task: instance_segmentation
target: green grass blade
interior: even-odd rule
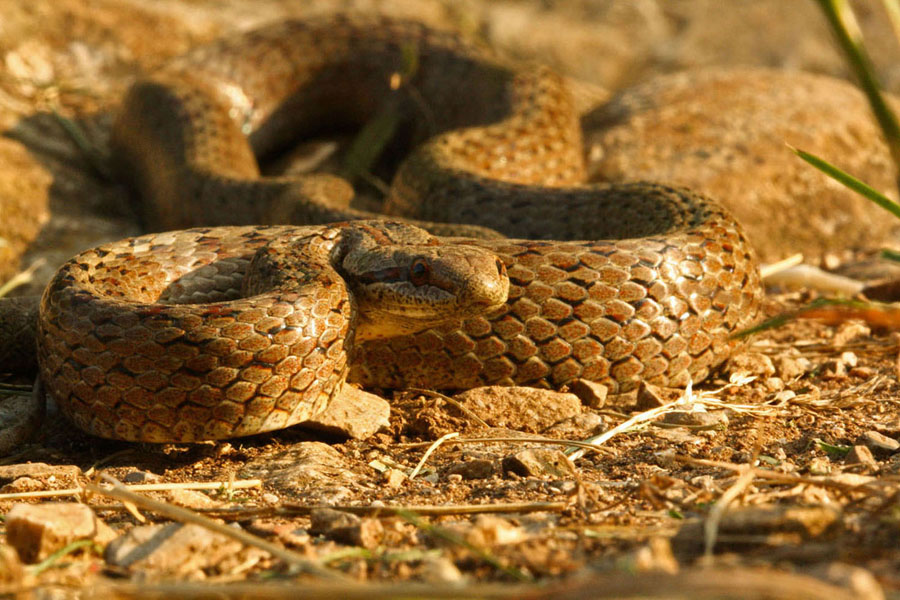
[[[853,12],[847,0],[817,0],[828,22],[837,41],[868,100],[877,121],[885,137],[896,168],[900,171],[900,125],[881,93],[872,62],[862,42],[862,37]]]
[[[863,182],[819,157],[799,149],[789,146],[794,153],[811,165],[842,184],[900,218],[900,205]]]

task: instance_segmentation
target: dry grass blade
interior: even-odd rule
[[[423,467],[427,460],[436,449],[443,443],[448,440],[459,436],[458,432],[453,432],[445,435],[432,443],[427,450],[416,466],[408,476],[410,480],[416,477]]]

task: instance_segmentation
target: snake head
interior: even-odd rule
[[[499,308],[507,301],[509,281],[504,264],[497,256],[485,249],[446,242],[417,227],[391,221],[356,221],[343,232],[342,241],[335,247],[340,259],[334,263],[347,281],[357,304],[359,319],[355,335],[358,341],[370,339],[402,336],[431,328],[445,322],[486,314]]]

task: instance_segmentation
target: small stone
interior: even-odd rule
[[[696,428],[711,428],[724,427],[728,425],[729,420],[724,411],[713,411],[709,412],[697,410],[689,411],[672,411],[665,414],[661,421],[666,424]]]
[[[218,506],[220,504],[202,492],[196,490],[182,489],[165,490],[166,499],[171,503],[180,506],[197,509],[210,508]]]
[[[510,471],[520,476],[529,476],[540,477],[547,476],[557,478],[571,477],[575,475],[575,467],[569,459],[562,451],[553,449],[527,449],[506,457],[501,461],[504,472]]]
[[[825,457],[815,457],[808,463],[808,474],[821,476],[830,474],[832,470],[832,465],[830,460]]]
[[[845,457],[845,463],[848,465],[856,465],[856,464],[873,467],[877,464],[871,450],[867,447],[862,445],[854,445]]]
[[[591,408],[597,409],[605,406],[609,390],[607,386],[585,379],[578,379],[569,385],[569,391],[579,397],[583,404]]]
[[[875,454],[885,456],[893,453],[900,449],[900,442],[894,439],[875,431],[867,431],[862,434],[856,439],[855,444],[865,446]]]
[[[764,383],[768,391],[773,392],[778,392],[783,390],[785,386],[784,382],[781,378],[777,377],[771,377],[766,379]]]
[[[280,497],[275,494],[267,492],[261,495],[261,500],[268,504],[278,504],[280,501]]]
[[[398,489],[407,481],[408,477],[404,472],[398,469],[392,468],[385,472],[383,477],[385,485],[388,489]]]
[[[386,400],[374,394],[369,393],[349,385],[345,385],[340,394],[334,397],[323,412],[302,423],[301,426],[355,439],[367,439],[380,430],[389,427],[390,405]]]
[[[841,325],[833,338],[833,344],[836,346],[842,346],[857,338],[868,338],[872,335],[869,327],[859,322],[848,322]]]
[[[858,358],[856,354],[850,351],[846,351],[841,353],[840,357],[840,361],[847,367],[856,367],[858,363]]]
[[[467,390],[454,397],[493,427],[499,427],[530,432],[541,432],[556,423],[580,413],[582,409],[581,400],[574,394],[542,389],[519,387],[489,386]]]
[[[464,479],[486,479],[491,477],[496,473],[497,469],[494,461],[487,459],[473,459],[455,463],[449,466],[446,470],[446,474],[458,474]]]
[[[822,374],[824,378],[831,379],[844,379],[847,375],[847,369],[844,363],[839,359],[827,359],[822,366]]]
[[[377,547],[384,538],[384,528],[379,519],[361,518],[353,514],[328,508],[317,508],[310,513],[310,533],[321,535],[339,543],[371,549]]]
[[[789,381],[802,376],[808,372],[812,366],[810,361],[803,357],[793,357],[785,356],[778,359],[777,372],[784,381]]]
[[[446,481],[453,484],[463,482],[463,476],[458,473],[452,473],[446,476]]]
[[[786,402],[796,397],[798,395],[794,391],[790,390],[784,390],[774,395],[774,401],[781,403]]]
[[[764,378],[773,376],[776,372],[771,358],[765,354],[754,352],[743,352],[729,359],[728,370],[733,373],[746,373],[759,376]]]
[[[6,516],[7,542],[15,548],[21,560],[26,563],[33,563],[44,559],[54,552],[75,541],[84,540],[93,540],[103,545],[117,536],[106,524],[99,520],[90,508],[85,505],[77,503],[48,503],[39,505],[25,504],[15,504]]]
[[[672,388],[666,388],[646,383],[642,381],[639,385],[637,392],[635,409],[641,412],[657,408],[674,401],[681,397],[684,391]]]
[[[852,377],[863,379],[868,379],[875,375],[875,371],[873,368],[864,366],[858,366],[851,369],[848,374]]]
[[[133,471],[128,473],[122,478],[122,482],[135,484],[146,483],[153,483],[161,481],[161,477],[158,475],[150,472],[142,471]]]

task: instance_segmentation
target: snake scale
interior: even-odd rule
[[[123,101],[110,138],[115,170],[137,190],[142,219],[152,231],[204,226],[128,239],[87,251],[64,265],[43,294],[38,338],[40,373],[45,387],[76,426],[103,437],[160,442],[226,438],[276,429],[310,418],[341,391],[345,378],[368,386],[456,388],[495,384],[561,388],[579,377],[600,382],[615,392],[633,389],[639,380],[676,387],[702,379],[740,345],[729,334],[755,321],[762,296],[757,264],[739,225],[718,204],[689,190],[656,184],[586,184],[579,118],[564,79],[544,67],[510,67],[481,49],[417,23],[392,19],[335,16],[271,25],[200,47],[134,84]],[[414,226],[370,220],[374,215],[349,207],[353,188],[336,175],[261,177],[257,159],[273,156],[299,138],[368,122],[387,107],[406,118],[397,127],[398,145],[414,147],[396,169],[384,213],[410,219],[438,235],[479,235],[486,226],[510,238],[435,237]]]

